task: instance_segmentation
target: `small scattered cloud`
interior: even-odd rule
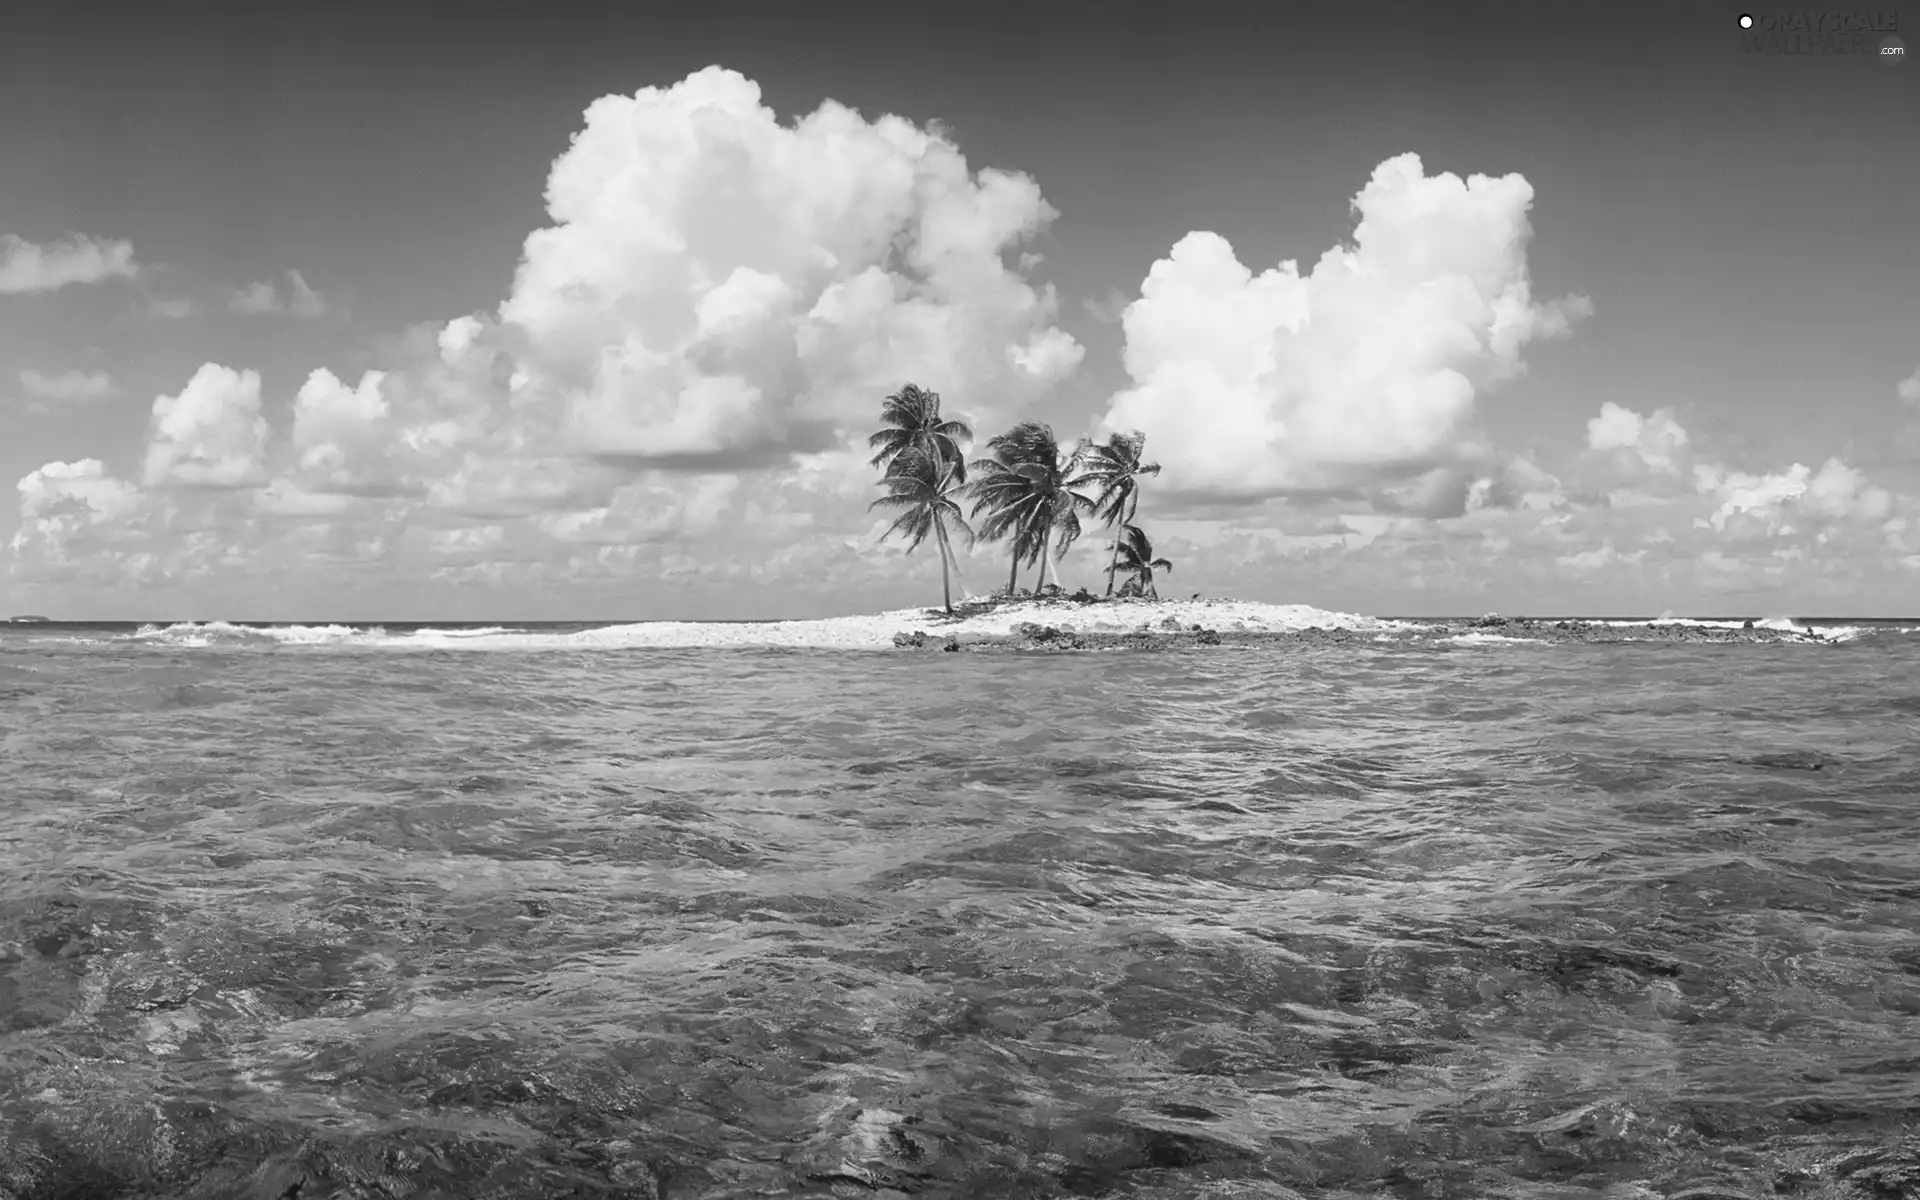
[[[262,315],[280,311],[281,302],[274,284],[262,281],[234,291],[230,300],[230,307],[234,312],[244,315]]]
[[[1612,539],[1605,539],[1600,546],[1587,550],[1559,556],[1555,560],[1557,565],[1566,570],[1578,573],[1599,571],[1624,565],[1638,564],[1646,555],[1645,549],[1624,553],[1618,552]]]
[[[182,320],[193,316],[198,310],[192,301],[183,297],[157,298],[149,303],[147,310],[150,315],[158,318],[170,320]]]
[[[117,389],[111,376],[105,372],[87,372],[72,370],[56,375],[50,375],[31,369],[19,371],[19,382],[24,393],[34,400],[54,402],[82,402],[109,398],[117,394]]]
[[[283,315],[298,318],[313,318],[323,315],[328,309],[327,299],[307,283],[299,270],[289,270],[284,288],[267,281],[257,281],[232,293],[228,302],[232,311],[244,315]]]
[[[1624,451],[1636,456],[1644,465],[1656,471],[1675,472],[1679,470],[1678,457],[1690,442],[1686,430],[1676,421],[1672,408],[1661,408],[1647,417],[1610,401],[1603,404],[1599,414],[1587,422],[1587,447],[1597,452]]]
[[[1098,323],[1111,325],[1120,323],[1130,302],[1126,294],[1117,288],[1110,288],[1105,295],[1098,298],[1087,298],[1082,301],[1082,307],[1086,314]]]
[[[1915,372],[1899,382],[1896,386],[1896,393],[1900,399],[1908,405],[1920,408],[1920,368],[1916,368]]]
[[[130,241],[99,239],[76,233],[42,245],[11,234],[0,235],[0,293],[15,294],[51,291],[71,285],[95,283],[114,278],[128,278],[138,273]]]

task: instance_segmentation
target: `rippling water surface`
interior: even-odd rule
[[[1847,1151],[1895,1145],[1920,1104],[1920,638],[1876,635],[1841,645],[1447,645],[1403,640],[1157,653],[1009,656],[782,651],[480,652],[85,642],[7,635],[0,661],[0,1197],[743,1196],[800,1195],[1270,1197],[1905,1195],[1901,1159]]]

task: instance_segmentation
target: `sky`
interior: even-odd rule
[[[986,439],[1022,419],[1048,422],[1063,445],[1137,429],[1162,472],[1145,481],[1138,520],[1173,567],[1159,590],[1396,615],[1914,615],[1920,603],[1920,120],[1920,65],[1877,61],[1885,30],[1914,41],[1920,7],[1753,9],[1766,30],[1805,12],[1844,32],[1820,53],[1780,54],[1739,27],[1739,4],[979,5],[939,12],[892,5],[730,5],[693,13],[565,3],[446,16],[410,7],[74,4],[15,13],[0,61],[0,477],[19,482],[0,519],[0,611],[75,619],[474,620],[811,617],[939,602],[938,552],[888,540],[866,444],[884,396],[914,381]],[[1106,532],[1091,526],[1057,568],[1065,585],[1104,588]],[[962,581],[977,594],[1005,584],[1007,545],[982,542],[961,556]]]

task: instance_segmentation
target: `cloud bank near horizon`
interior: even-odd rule
[[[213,587],[240,596],[421,584],[532,594],[562,586],[611,594],[638,578],[675,586],[865,588],[929,579],[933,561],[878,542],[865,440],[883,396],[909,379],[939,390],[985,441],[1073,375],[1084,357],[1032,247],[1058,216],[1029,175],[971,165],[946,131],[893,115],[871,119],[832,101],[783,123],[743,75],[711,67],[672,85],[597,99],[547,175],[547,225],[527,235],[510,289],[495,308],[408,330],[380,366],[352,378],[315,364],[282,407],[256,370],[210,361],[152,404],[138,468],[118,476],[99,456],[47,463],[19,480],[20,528],[6,549],[10,579],[39,592]],[[1271,577],[1476,592],[1498,573],[1544,585],[1602,578],[1640,589],[1760,590],[1810,570],[1839,589],[1858,581],[1861,557],[1920,570],[1915,504],[1838,459],[1771,470],[1709,460],[1670,407],[1644,414],[1609,400],[1558,456],[1516,453],[1479,425],[1479,398],[1525,372],[1524,351],[1575,332],[1593,306],[1580,295],[1538,302],[1527,263],[1533,188],[1523,176],[1431,174],[1415,153],[1381,162],[1353,198],[1354,234],[1303,274],[1293,260],[1255,274],[1217,234],[1189,232],[1146,272],[1137,296],[1096,306],[1120,320],[1128,384],[1089,415],[1088,432],[1141,429],[1163,471],[1146,493],[1157,544],[1211,588]],[[79,238],[46,247],[0,242],[0,283],[22,295],[134,272],[131,245]],[[320,316],[328,302],[297,272],[230,297],[242,315]],[[104,400],[118,389],[106,373],[23,373],[22,386],[41,401]],[[966,569],[982,589],[1003,578],[999,547],[982,548]],[[1896,395],[1920,413],[1920,383],[1907,380]]]

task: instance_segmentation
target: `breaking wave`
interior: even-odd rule
[[[513,623],[478,626],[387,624],[261,624],[221,621],[144,624],[131,631],[21,631],[37,640],[83,644],[125,644],[192,649],[314,649],[446,651],[585,651],[778,648],[804,650],[875,650],[891,648],[896,633],[924,632],[928,637],[1003,638],[1027,622],[1085,634],[1189,631],[1202,628],[1224,633],[1305,633],[1336,630],[1372,634],[1375,641],[1395,641],[1405,636],[1442,634],[1453,645],[1486,646],[1543,641],[1518,629],[1462,629],[1460,621],[1378,618],[1305,606],[1223,600],[1120,603],[1090,607],[1029,602],[957,619],[926,609],[789,621],[651,621],[599,624]],[[1752,619],[1662,617],[1594,620],[1580,623],[1623,630],[1681,627],[1734,631],[1746,628],[1796,635],[1796,643],[1840,643],[1877,635],[1912,633],[1920,629],[1914,621],[1824,621],[1775,616]]]
[[[1039,604],[1006,606],[991,613],[955,620],[921,609],[808,620],[757,622],[701,622],[657,621],[559,630],[527,626],[390,628],[378,625],[248,625],[221,621],[143,626],[125,638],[131,641],[188,648],[261,646],[447,650],[452,649],[517,651],[728,648],[887,649],[897,632],[921,630],[931,635],[1006,636],[1023,623],[1048,624],[1084,632],[1125,632],[1203,627],[1224,631],[1297,632],[1315,629],[1377,631],[1413,630],[1422,626],[1305,606],[1223,601],[1192,601],[1118,605],[1091,612]]]

